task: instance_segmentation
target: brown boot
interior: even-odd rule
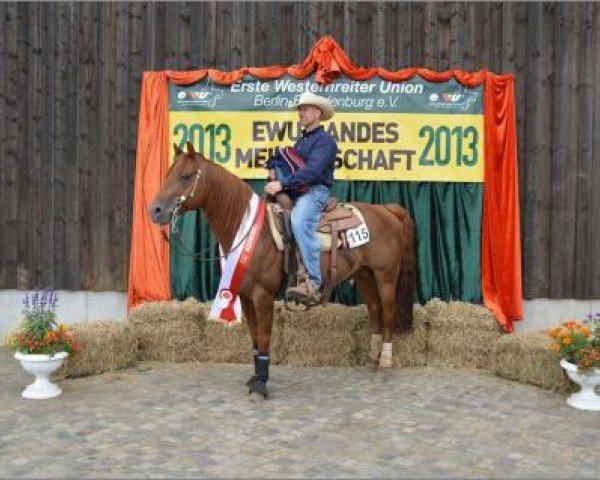
[[[298,286],[292,287],[286,290],[286,297],[290,300],[294,300],[298,302],[313,306],[319,304],[321,300],[321,295],[310,280],[304,282],[299,284]]]

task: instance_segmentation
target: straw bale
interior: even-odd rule
[[[578,389],[570,381],[559,364],[559,360],[556,354],[549,349],[552,340],[542,331],[528,331],[526,332],[518,332],[503,336],[495,345],[492,360],[491,369],[494,374],[504,378],[534,385],[547,389],[568,392]]]
[[[352,366],[357,364],[357,349],[358,333],[361,323],[365,322],[366,311],[364,306],[351,307],[337,304],[314,307],[306,312],[292,312],[284,309],[280,311],[282,325],[280,354],[278,363],[302,367],[313,366]]]
[[[199,361],[203,360],[203,338],[206,321],[206,314],[202,304],[191,297],[183,301],[174,300],[145,303],[131,310],[128,321],[139,340],[139,360],[152,360],[178,362]]]
[[[241,324],[237,324],[230,326],[226,325],[221,322],[208,320],[206,324],[204,332],[203,347],[204,351],[201,361],[220,363],[252,363],[252,342],[248,327],[245,319]],[[280,312],[283,307],[282,302],[275,302],[270,348],[271,362],[277,363],[278,349],[280,344],[281,318]],[[207,316],[213,302],[208,302],[203,305]]]
[[[430,301],[424,306],[428,313],[432,331],[441,331],[449,333],[462,332],[472,333],[475,329],[494,333],[503,332],[492,312],[484,306],[463,302],[455,301],[445,302],[437,298],[430,300]]]
[[[491,332],[483,330],[459,331],[451,333],[437,331],[432,329],[429,333],[428,343],[427,364],[431,366],[475,368],[489,369],[491,365],[494,347],[503,334],[499,331],[495,332]]]
[[[429,326],[428,317],[428,313],[420,304],[415,304],[413,308],[413,327],[412,331],[400,334],[395,334],[393,342],[393,367],[397,368],[404,367],[413,367],[426,365],[427,355],[427,334]],[[366,307],[364,307],[366,317],[364,322],[361,325],[359,336],[357,358],[357,364],[362,365],[366,364],[369,359],[372,330]]]
[[[137,360],[138,346],[137,339],[131,327],[125,323],[106,320],[73,325],[73,333],[81,344],[81,350],[68,356],[62,367],[52,376],[55,380],[93,375],[125,368],[134,364]]]

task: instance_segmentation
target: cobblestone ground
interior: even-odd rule
[[[600,413],[578,411],[565,405],[565,396],[497,378],[481,371],[422,368],[395,370],[382,375],[365,368],[302,369],[273,366],[270,396],[267,402],[254,395],[249,397],[243,384],[250,373],[249,366],[230,365],[145,363],[121,372],[60,382],[63,394],[56,399],[37,401],[21,399],[20,392],[32,380],[6,350],[0,350],[0,477],[8,478],[261,477],[495,477],[576,478],[600,476]]]

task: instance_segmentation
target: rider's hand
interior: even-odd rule
[[[268,179],[275,182],[276,178],[274,169],[269,169],[268,172]]]
[[[282,191],[282,184],[278,181],[273,181],[275,182],[270,182],[265,185],[264,190],[267,194],[272,195],[274,195],[281,191]]]

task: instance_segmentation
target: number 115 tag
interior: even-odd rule
[[[348,229],[345,233],[347,241],[349,248],[354,248],[364,244],[368,243],[369,239],[369,231],[367,226],[364,223],[353,229]]]

